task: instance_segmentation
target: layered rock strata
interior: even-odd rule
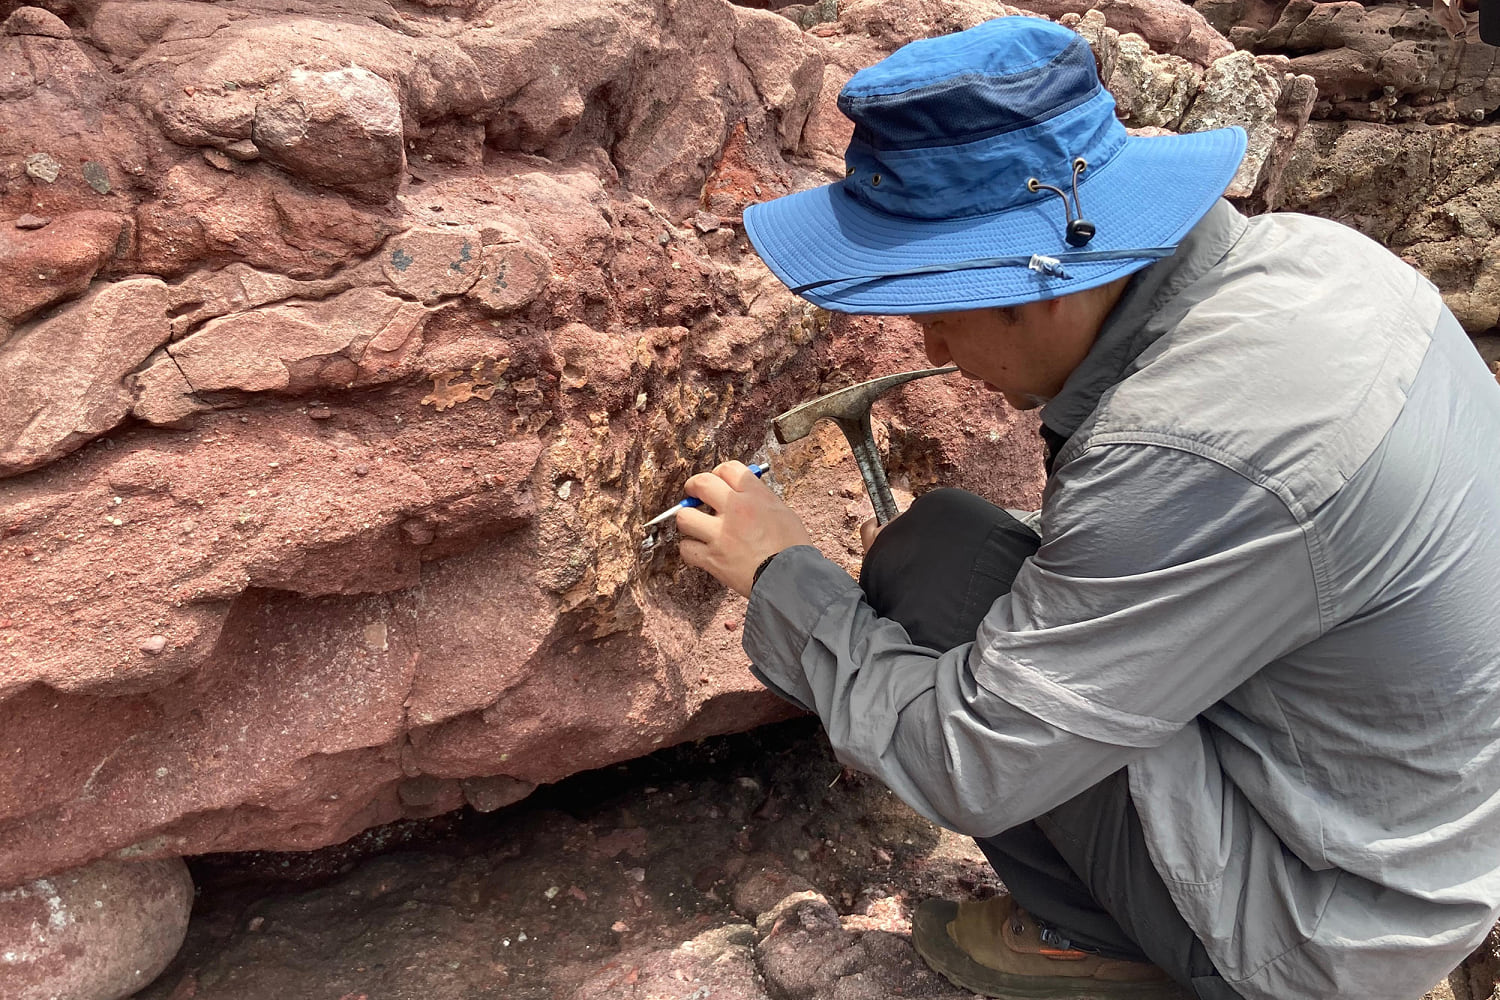
[[[822,389],[920,361],[912,331],[895,322],[851,324],[834,347],[829,321],[784,291],[750,251],[737,221],[745,203],[825,179],[808,154],[807,121],[823,100],[832,44],[779,15],[712,0],[606,0],[547,8],[507,3],[416,8],[365,0],[337,4],[128,2],[0,6],[0,656],[0,887],[108,857],[151,858],[220,850],[318,847],[395,818],[501,806],[569,773],[787,714],[746,672],[737,629],[744,605],[677,561],[671,542],[643,549],[640,522],[677,499],[685,477],[727,458],[765,458],[769,417]],[[879,426],[896,482],[907,490],[956,477],[1012,503],[1036,502],[1036,447],[1028,420],[980,409],[971,389],[932,385],[883,404]],[[852,553],[861,495],[841,441],[821,433],[773,462],[779,480],[837,551]]]

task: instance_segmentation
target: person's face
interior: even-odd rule
[[[1129,275],[1094,289],[1008,308],[990,308],[911,316],[923,328],[925,353],[933,366],[956,364],[967,378],[981,380],[1019,410],[1039,407],[1054,397],[1091,349],[1104,322],[1131,280]]]
[[[912,316],[923,328],[925,353],[933,366],[956,364],[966,378],[984,381],[991,390],[999,393],[1016,409],[1029,409],[1042,405],[1056,395],[1092,344],[1097,327],[1085,337],[1070,325],[1071,311],[1057,307],[1058,299],[1005,309],[991,308]]]

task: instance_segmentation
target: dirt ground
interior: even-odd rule
[[[1001,888],[972,842],[924,822],[876,782],[838,765],[814,720],[801,719],[742,735],[701,741],[546,787],[518,805],[486,815],[470,811],[373,830],[345,845],[305,854],[216,855],[191,861],[200,890],[187,942],[174,964],[136,1000],[835,1000],[969,997],[926,970],[909,943],[909,912],[926,896],[988,895]],[[1496,996],[1493,953],[1486,950],[1432,993],[1427,1000],[1487,1000]]]

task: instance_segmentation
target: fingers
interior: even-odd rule
[[[717,470],[711,473],[697,473],[686,481],[684,489],[687,495],[697,498],[715,510],[723,510],[726,501],[735,490],[717,474]]]
[[[863,551],[868,553],[876,537],[883,527],[874,516],[861,523],[860,536]]]
[[[713,474],[721,478],[732,488],[738,492],[743,492],[757,485],[765,486],[744,463],[737,461],[727,461],[719,465],[713,470]]]
[[[708,544],[714,540],[721,529],[721,521],[716,517],[697,508],[682,508],[676,516],[677,526],[679,533],[685,541],[690,540]],[[686,546],[683,553],[686,555]]]

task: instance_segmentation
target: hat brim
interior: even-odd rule
[[[1064,206],[1055,195],[999,212],[959,219],[931,220],[898,216],[874,210],[847,194],[839,182],[749,207],[743,216],[747,234],[765,263],[789,287],[854,276],[875,275],[973,258],[1062,254],[1071,249],[1064,243]],[[1079,181],[1079,203],[1098,231],[1085,249],[1095,251],[1176,246],[1226,191],[1243,158],[1247,140],[1243,129],[1233,127],[1173,136],[1127,138],[1124,146],[1104,166],[1088,169]],[[1102,285],[1150,265],[1152,258],[1066,264],[1067,277],[1054,277],[1021,267],[1002,267],[839,282],[802,293],[804,298],[825,309],[856,314],[905,315],[1011,305],[1055,297]]]

